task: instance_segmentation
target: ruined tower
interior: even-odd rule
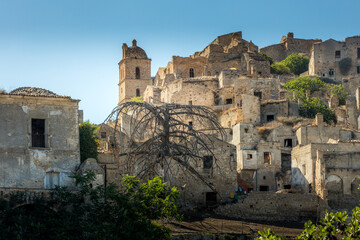
[[[134,39],[132,42],[132,46],[129,48],[125,42],[122,47],[123,53],[122,60],[118,63],[119,67],[119,104],[129,100],[134,97],[138,97],[142,96],[146,86],[151,84],[151,59],[148,58],[146,52],[141,48],[137,46],[137,41]]]

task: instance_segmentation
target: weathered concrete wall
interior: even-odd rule
[[[73,179],[69,177],[80,163],[79,140],[78,113],[78,101],[64,98],[54,98],[10,95],[0,95],[0,128],[5,133],[0,135],[0,162],[2,171],[0,173],[0,186],[11,188],[34,188],[45,189],[46,173],[54,172],[59,174],[60,181],[60,185],[73,187]],[[33,148],[31,142],[31,122],[33,118],[38,119],[45,119],[45,148]]]
[[[245,199],[239,199],[237,203],[221,206],[214,210],[216,214],[227,217],[252,220],[271,221],[300,221],[315,220],[321,216],[323,216],[325,211],[328,207],[326,203],[315,194],[277,193],[249,193]]]

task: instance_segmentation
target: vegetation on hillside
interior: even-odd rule
[[[89,121],[85,121],[87,122],[84,122],[79,125],[80,149],[80,156],[81,162],[85,161],[86,159],[91,158],[97,159],[98,154],[97,152],[97,148],[99,144],[99,140],[96,134],[96,132],[98,128],[96,125],[92,124],[89,123]]]
[[[292,73],[296,75],[298,75],[308,70],[309,60],[310,59],[306,57],[297,53],[292,53],[292,54],[287,57],[287,58],[280,62],[276,62],[272,64],[271,65],[271,73],[278,74],[285,74]]]
[[[74,175],[76,182],[81,188],[75,192],[69,191],[65,188],[56,188],[53,193],[56,197],[52,200],[39,200],[33,204],[16,208],[12,208],[7,201],[0,202],[0,239],[25,239],[30,240],[47,239],[76,240],[80,239],[91,240],[140,239],[170,239],[170,230],[153,220],[180,219],[179,209],[175,203],[179,196],[179,192],[174,188],[169,189],[165,183],[158,177],[141,184],[132,177],[126,176],[123,181],[124,192],[120,192],[115,185],[111,184],[105,189],[102,185],[95,188],[90,185],[95,178],[95,174],[89,171],[84,175]]]
[[[308,76],[304,76],[292,80],[283,85],[283,88],[291,92],[290,99],[294,101],[299,101],[300,99],[302,103],[299,109],[300,116],[308,118],[314,118],[317,113],[322,113],[324,116],[324,121],[328,122],[328,123],[336,121],[335,115],[331,109],[323,102],[318,98],[306,98],[306,91],[310,89],[310,95],[325,88],[331,96],[338,95],[339,105],[345,105],[347,96],[347,92],[345,90],[342,86],[338,84],[328,83],[321,79],[317,77]]]

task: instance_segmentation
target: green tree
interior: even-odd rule
[[[297,53],[293,53],[290,55],[284,60],[281,62],[283,63],[288,67],[293,74],[298,75],[308,70],[309,60],[310,59],[306,57]]]
[[[285,65],[284,63],[280,62],[276,62],[273,64],[271,64],[270,69],[271,73],[276,74],[289,74],[290,72],[290,68]]]
[[[308,100],[307,100],[300,106],[299,111],[300,116],[308,118],[315,118],[316,114],[319,113],[323,114],[324,120],[326,123],[336,122],[336,117],[333,111],[324,103],[318,98],[312,98]]]
[[[85,122],[80,124],[79,128],[80,142],[80,154],[81,162],[82,162],[89,158],[93,158],[97,159],[98,153],[97,154],[97,149],[99,141],[98,137],[96,136],[96,132],[98,128],[96,125],[88,123],[90,122],[88,121]]]
[[[176,189],[168,189],[166,184],[162,182],[160,178],[156,178],[146,183],[141,184],[130,177],[125,178],[126,192],[120,192],[114,184],[110,184],[106,189],[102,186],[93,188],[91,184],[95,178],[95,173],[87,172],[84,176],[76,174],[74,176],[76,182],[80,187],[79,191],[69,191],[65,188],[58,188],[53,191],[54,196],[53,200],[40,200],[26,208],[22,207],[13,209],[5,202],[0,202],[0,239],[26,239],[30,240],[45,239],[73,240],[77,239],[94,240],[139,239],[170,239],[170,230],[154,221],[181,217],[175,203],[179,194]],[[155,196],[155,200],[150,199],[150,194]]]

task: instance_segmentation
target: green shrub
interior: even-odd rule
[[[340,85],[335,85],[327,84],[326,86],[330,91],[331,96],[333,96],[335,93],[338,97],[339,103],[339,105],[345,105],[346,103],[346,99],[348,94],[344,88]]]
[[[298,75],[308,70],[309,60],[310,59],[306,57],[298,54],[299,53],[292,53],[292,54],[282,61],[280,61],[286,65],[284,66],[287,66],[293,74]]]
[[[336,118],[334,112],[324,103],[319,99],[317,98],[311,98],[311,99],[304,101],[302,105],[300,106],[299,111],[300,116],[307,118],[315,118],[316,114],[318,113],[322,113],[324,118],[324,121],[328,123],[335,122],[336,122]]]
[[[97,149],[99,142],[99,140],[97,136],[96,137],[96,132],[98,128],[96,125],[88,123],[90,122],[88,121],[85,122],[80,124],[79,128],[80,142],[80,156],[81,162],[85,161],[86,159],[91,158],[97,159],[98,156]]]
[[[276,62],[270,66],[270,69],[271,73],[276,74],[289,74],[290,72],[290,70],[284,63],[280,62]]]

